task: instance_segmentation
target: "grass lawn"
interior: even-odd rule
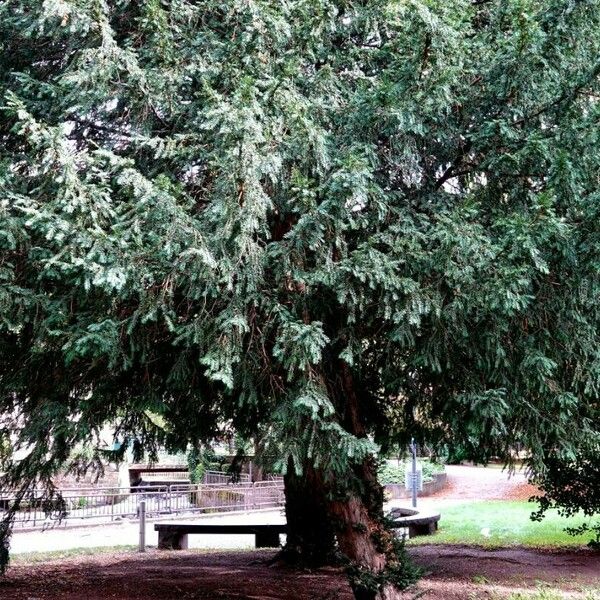
[[[499,547],[515,545],[534,547],[550,547],[585,546],[592,534],[574,537],[564,531],[565,527],[578,526],[587,520],[583,517],[577,516],[569,519],[559,516],[555,510],[549,511],[541,522],[533,522],[529,517],[537,505],[524,501],[479,501],[470,503],[442,508],[438,534],[431,536],[421,536],[410,540],[410,544],[429,544],[434,543],[457,544],[471,544],[489,547]]]
[[[76,557],[96,556],[100,554],[125,553],[130,553],[137,550],[137,546],[131,545],[123,546],[108,546],[94,547],[76,548],[52,551],[35,551],[10,555],[10,565],[29,564],[41,563],[53,560],[59,560]]]
[[[466,596],[467,600],[483,598],[488,598],[491,600],[564,600],[567,598],[576,598],[579,600],[600,600],[600,591],[592,589],[579,589],[575,591],[576,596],[572,590],[570,594],[562,590],[551,589],[546,587],[540,587],[540,589],[515,592],[507,594],[505,593],[496,593],[492,591],[484,595],[472,595]]]
[[[69,549],[52,551],[37,551],[27,552],[11,555],[10,560],[10,565],[28,565],[73,558],[96,557],[100,555],[128,555],[139,556],[137,545],[123,545],[121,546],[106,546],[73,548]],[[189,553],[206,554],[223,554],[229,552],[233,553],[246,552],[254,552],[255,550],[248,548],[192,548],[185,551]],[[147,549],[148,553],[155,552],[157,548],[149,545]],[[164,557],[169,553],[162,553]],[[1,595],[0,600],[4,600]]]

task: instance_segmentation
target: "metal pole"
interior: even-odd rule
[[[145,539],[146,527],[146,501],[142,500],[139,504],[139,552],[144,553],[146,550],[146,543]]]
[[[416,508],[417,504],[417,479],[416,456],[416,445],[413,437],[411,440],[412,462],[412,506]]]

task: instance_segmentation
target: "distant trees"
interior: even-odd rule
[[[583,441],[597,434],[600,363],[598,326],[599,180],[598,125],[600,12],[597,0],[484,2],[296,0],[292,1],[90,0],[5,0],[0,6],[0,411],[18,416],[19,446],[32,448],[24,460],[11,465],[4,484],[48,483],[76,444],[92,444],[103,422],[115,422],[118,441],[152,455],[158,443],[180,448],[216,437],[222,424],[259,440],[263,456],[286,474],[287,489],[305,487],[307,504],[290,504],[288,519],[297,554],[325,559],[333,539],[352,564],[351,581],[357,598],[393,599],[413,577],[382,517],[382,495],[372,454],[378,444],[403,443],[413,436],[438,444],[450,440],[482,460],[491,455],[506,457],[517,442],[530,450],[529,467],[541,475],[552,473],[548,459],[575,456]],[[310,522],[334,528],[309,531]]]
[[[12,455],[12,445],[9,437],[4,431],[0,436],[0,472],[2,472],[5,468]]]

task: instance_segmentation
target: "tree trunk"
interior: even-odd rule
[[[350,581],[356,600],[394,600],[402,598],[401,588],[405,587],[415,579],[416,570],[409,565],[393,533],[385,526],[383,516],[383,489],[377,479],[377,467],[374,457],[369,457],[361,464],[355,466],[353,476],[340,483],[332,496],[329,509],[335,528],[339,550],[352,562],[349,571]],[[349,367],[343,360],[338,365],[338,376],[331,392],[339,395],[339,404],[343,409],[343,425],[347,431],[359,438],[366,437],[366,429],[353,375]]]
[[[393,583],[394,575],[401,571],[403,565],[399,562],[405,557],[396,553],[397,545],[394,534],[387,529],[383,522],[383,498],[382,489],[376,479],[376,471],[374,461],[370,460],[361,465],[356,471],[361,492],[347,491],[345,498],[332,501],[330,505],[330,513],[336,528],[336,536],[340,551],[349,559],[352,565],[349,571],[350,581],[356,600],[395,600],[401,598],[401,589]]]
[[[290,460],[284,480],[285,488],[285,506],[288,530],[286,545],[283,552],[284,558],[290,562],[313,567],[334,563],[336,559],[334,529],[328,514],[328,505],[327,494],[322,476],[310,465],[306,465],[301,476],[295,473],[293,462]]]

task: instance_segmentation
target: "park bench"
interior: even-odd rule
[[[158,523],[153,527],[158,533],[158,549],[180,550],[188,548],[188,534],[255,534],[255,548],[271,548],[280,546],[279,535],[286,533],[286,524],[216,524],[180,523]],[[413,509],[403,508],[394,508],[388,516],[392,520],[391,527],[397,529],[408,529],[409,537],[434,533],[437,529],[440,513],[418,511]]]
[[[186,523],[158,523],[153,527],[158,533],[158,545],[159,549],[179,550],[188,548],[188,534],[255,534],[255,548],[271,548],[280,546],[279,534],[286,533],[286,524],[208,524]]]
[[[395,529],[408,529],[408,533],[410,538],[415,536],[433,534],[438,528],[438,523],[440,519],[440,513],[429,511],[418,511],[415,509],[405,508],[393,508],[387,516],[392,522],[391,527]]]

